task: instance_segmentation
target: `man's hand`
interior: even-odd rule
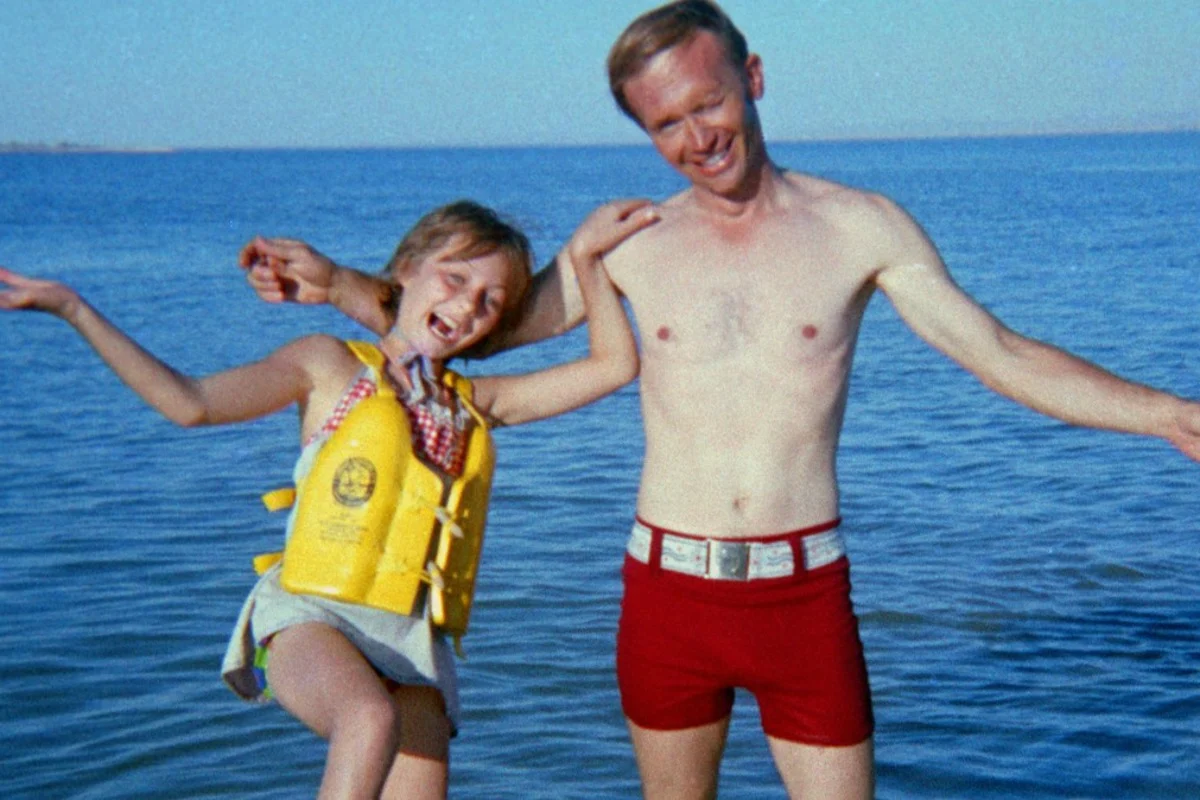
[[[330,291],[337,264],[302,241],[283,238],[266,238],[257,236],[243,248],[239,255],[239,265],[247,271],[247,281],[262,300],[272,303],[293,302],[304,304],[324,304],[330,302]]]
[[[1174,431],[1166,437],[1171,443],[1191,459],[1200,462],[1200,403],[1186,401],[1182,401],[1174,416]]]

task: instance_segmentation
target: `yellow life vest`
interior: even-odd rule
[[[288,507],[300,497],[292,528],[283,554],[264,554],[254,560],[260,574],[282,557],[281,584],[289,591],[361,604],[405,615],[413,614],[426,587],[432,622],[459,641],[467,628],[482,544],[495,459],[494,447],[486,422],[471,403],[471,381],[446,369],[442,382],[453,389],[476,424],[470,426],[462,475],[449,477],[425,465],[414,453],[409,417],[383,374],[385,359],[376,346],[362,342],[346,342],[355,355],[376,373],[377,393],[355,404],[315,457],[312,467],[297,491],[286,489],[262,496],[270,510]]]

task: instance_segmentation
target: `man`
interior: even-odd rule
[[[625,569],[625,596],[618,640],[618,676],[646,797],[713,797],[735,685],[756,693],[773,757],[790,795],[827,798],[873,796],[872,712],[838,524],[839,500],[835,461],[858,327],[871,294],[881,288],[913,331],[1003,395],[1069,423],[1162,437],[1194,459],[1200,459],[1200,405],[1120,379],[1076,357],[1008,330],[953,283],[932,243],[906,212],[884,197],[781,169],[769,160],[755,105],[764,92],[763,64],[721,10],[705,0],[681,0],[641,16],[621,35],[609,56],[610,84],[619,106],[646,132],[662,157],[690,181],[689,188],[660,205],[661,221],[605,257],[609,274],[632,307],[642,340],[641,394],[646,440],[645,461]],[[253,285],[265,299],[282,299],[287,287],[299,301],[330,302],[375,329],[386,326],[371,279],[331,263],[298,242],[257,239],[242,254]],[[554,335],[580,322],[581,306],[568,259],[560,254],[555,268],[541,272],[518,343]]]

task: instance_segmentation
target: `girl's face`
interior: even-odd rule
[[[475,344],[496,328],[506,307],[510,270],[508,262],[500,252],[469,258],[453,255],[461,241],[454,238],[445,246],[411,265],[399,279],[402,293],[394,331],[401,336],[410,348],[434,360],[445,360]]]

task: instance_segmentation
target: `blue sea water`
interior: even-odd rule
[[[906,331],[884,299],[873,300],[861,338],[839,466],[859,614],[875,699],[880,798],[1200,798],[1200,467],[1160,441],[1066,427],[995,396]],[[250,557],[279,546],[281,522],[260,509],[258,494],[288,481],[297,427],[291,413],[233,428],[179,431],[146,409],[60,321],[36,315],[0,314],[0,796],[8,798],[294,798],[315,793],[325,746],[277,707],[246,707],[225,689],[216,675],[226,636],[252,579]],[[594,205],[616,196],[666,197],[682,185],[648,147],[484,150],[240,151],[0,156],[0,265],[68,280],[156,353],[193,374],[241,363],[305,332],[361,333],[331,310],[261,305],[235,269],[237,249],[254,233],[303,236],[344,263],[376,268],[423,209],[466,195],[499,206],[527,228],[541,257],[548,258]],[[966,289],[1019,331],[1054,342],[1135,380],[1200,398],[1200,134],[773,145],[777,162],[894,196],[923,223]],[[475,614],[461,673],[466,718],[451,755],[454,798],[629,798],[639,793],[612,673],[620,562],[642,455],[636,386],[574,414],[498,434],[500,464]],[[750,696],[739,697],[722,774],[722,798],[783,798]],[[469,372],[525,369],[578,355],[586,340],[577,332],[470,368]]]

